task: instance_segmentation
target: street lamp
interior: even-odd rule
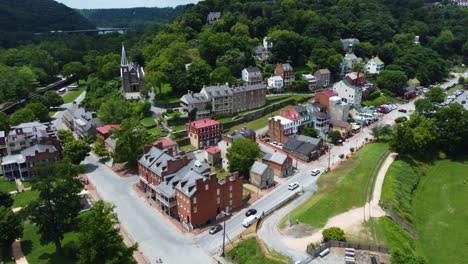
[[[226,219],[228,215],[229,217],[229,214],[225,212],[226,208],[222,212],[224,216],[223,225],[223,245],[221,257],[225,257],[225,246],[226,230]]]
[[[331,154],[332,144],[329,144],[329,148],[328,152],[329,150],[328,165],[328,171],[330,171],[330,162]]]

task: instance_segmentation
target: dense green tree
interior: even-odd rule
[[[119,76],[120,62],[120,55],[114,53],[110,53],[103,56],[99,56],[97,59],[97,75],[100,79],[105,80],[110,80]]]
[[[80,62],[76,61],[72,61],[64,65],[61,72],[63,76],[73,76],[78,79],[77,80],[78,85],[79,84],[79,80],[85,78],[88,72],[88,71],[87,67]]]
[[[102,103],[99,109],[98,114],[99,120],[104,124],[119,124],[122,120],[128,116],[128,112],[126,104],[124,99],[120,97],[113,97],[115,98],[110,98],[106,101]]]
[[[392,129],[390,125],[376,125],[371,129],[370,133],[377,141],[383,137],[383,136],[387,136],[392,134]]]
[[[27,108],[23,108],[15,112],[9,117],[9,121],[10,125],[14,125],[12,126],[18,125],[25,122],[31,122],[37,119],[34,113],[34,112]]]
[[[433,87],[432,89],[431,87],[427,93],[425,93],[425,96],[430,102],[435,103],[440,103],[444,101],[446,96],[446,93],[444,89],[440,87]]]
[[[318,131],[314,128],[310,127],[305,127],[303,130],[302,134],[306,136],[317,138],[319,135]]]
[[[240,77],[242,69],[246,66],[246,60],[247,62],[246,54],[238,49],[231,49],[221,56],[217,57],[216,63],[217,67],[224,67],[222,66],[229,68],[229,69],[234,77]]]
[[[137,118],[141,118],[151,116],[152,112],[151,111],[151,103],[148,101],[138,101],[136,102],[128,102],[127,105],[129,114]]]
[[[425,115],[431,113],[431,112],[436,110],[436,106],[430,100],[426,98],[422,99],[418,99],[415,103],[415,107],[416,113],[423,115]]]
[[[446,107],[440,108],[434,116],[435,120],[435,125],[437,132],[437,140],[439,147],[445,151],[450,154],[460,153],[467,149],[468,145],[466,138],[468,134],[468,111],[461,105],[456,103],[454,104],[450,104]]]
[[[227,83],[231,83],[230,84],[234,82],[234,77],[233,77],[229,68],[225,66],[220,66],[213,70],[210,75],[211,84],[214,85]]]
[[[81,160],[82,162],[91,150],[91,147],[85,141],[81,140],[72,140],[74,141],[67,142],[64,146],[63,154],[65,158],[67,158],[74,164],[80,164]]]
[[[273,44],[272,52],[275,61],[282,62],[292,61],[294,65],[298,65],[305,62],[304,53],[304,42],[302,37],[297,33],[292,31],[286,30],[274,30],[268,35],[269,39]]]
[[[342,136],[340,132],[336,130],[332,130],[329,134],[328,136],[330,140],[334,145],[338,144],[338,142]]]
[[[382,89],[383,89],[391,91],[396,94],[402,90],[406,85],[408,79],[404,72],[400,71],[386,70],[384,70],[378,75],[377,80],[377,84],[381,90]]]
[[[43,104],[47,107],[58,107],[65,103],[63,99],[57,92],[53,91],[47,91],[43,96]]]
[[[12,212],[11,208],[2,206],[0,206],[0,248],[4,249],[5,248],[9,248],[14,241],[18,238],[22,236],[23,232],[22,220],[19,215]]]
[[[353,45],[353,50],[354,54],[358,57],[365,58],[371,58],[375,53],[375,49],[373,45],[371,43],[367,42],[363,42]]]
[[[114,206],[101,200],[95,203],[92,209],[81,219],[79,226],[79,236],[80,250],[78,254],[78,262],[83,264],[92,263],[102,264],[109,263],[137,263],[133,257],[133,253],[138,247],[138,243],[128,248],[125,245],[121,236],[116,228],[118,221],[117,216],[114,212]]]
[[[25,106],[25,110],[26,109],[32,110],[30,111],[33,112],[35,116],[35,119],[39,120],[41,122],[46,122],[50,120],[49,112],[47,107],[41,103],[30,103]]]
[[[120,130],[114,130],[112,134],[113,138],[117,139],[115,152],[112,155],[115,162],[123,162],[127,161],[127,165],[130,167],[133,167],[137,165],[138,156],[143,153],[143,147],[148,144],[154,141],[154,138],[147,133],[147,132],[137,119],[129,118],[122,121]]]
[[[64,145],[75,140],[74,135],[73,137],[73,132],[72,132],[69,130],[68,130],[61,129],[57,131],[57,135],[60,140],[62,144],[63,145]]]
[[[337,227],[331,227],[326,229],[325,228],[322,232],[323,240],[325,242],[332,240],[337,241],[342,241],[347,242],[344,231],[341,228]]]
[[[2,112],[0,112],[0,131],[8,131],[9,129],[9,117],[6,113]]]
[[[102,158],[106,158],[109,157],[110,153],[109,152],[106,148],[103,141],[101,140],[99,140],[94,144],[93,149],[94,153],[100,157]]]
[[[248,176],[249,171],[255,160],[255,159],[259,157],[260,153],[260,148],[257,143],[248,139],[241,138],[235,140],[227,151],[226,156],[228,160],[228,168],[230,172],[239,172],[240,175],[244,176]]]
[[[0,191],[0,207],[4,207],[9,208],[13,205],[13,199],[12,199],[10,194],[6,192]]]
[[[207,85],[210,83],[210,79],[211,67],[205,61],[201,60],[194,61],[188,68],[187,74],[187,78],[189,85],[188,87],[192,89],[199,89],[205,85]]]
[[[162,93],[162,89],[163,85],[169,81],[169,77],[164,73],[160,71],[155,71],[157,72],[150,72],[145,75],[145,77],[146,85],[149,86],[155,87],[159,92],[160,96]]]
[[[79,169],[68,160],[64,159],[56,163],[54,167],[45,162],[38,165],[36,170],[37,174],[36,181],[33,182],[33,188],[39,192],[38,199],[30,203],[27,210],[30,212],[30,221],[37,225],[41,243],[46,244],[50,242],[54,243],[56,249],[56,253],[62,254],[62,248],[61,241],[66,233],[74,223],[79,211],[81,207],[79,194],[83,187],[81,182],[77,177]]]

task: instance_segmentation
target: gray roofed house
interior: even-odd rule
[[[52,145],[45,145],[39,144],[28,148],[21,151],[21,154],[25,156],[33,156],[38,153],[48,152],[52,152],[50,153],[57,151],[57,149]]]
[[[57,129],[50,123],[30,122],[26,122],[28,123],[23,123],[16,126],[12,126],[9,131],[8,136],[3,137],[6,150],[7,151],[3,150],[3,155],[11,155],[20,154],[20,151],[26,148],[33,146],[37,144],[54,145],[57,149],[61,151],[61,144],[57,135]],[[0,136],[0,142],[2,139]]]
[[[101,124],[97,117],[97,113],[88,111],[84,108],[80,107],[73,101],[73,106],[65,111],[62,116],[63,121],[79,138],[83,138],[87,135],[93,137],[96,135],[96,128],[100,126]]]
[[[347,52],[352,49],[352,48],[354,44],[358,44],[360,43],[359,39],[355,38],[349,38],[345,39],[341,39],[342,45],[343,45],[343,49],[346,53]]]
[[[221,12],[210,12],[207,17],[207,24],[211,25],[212,24],[219,20],[221,16]]]
[[[250,170],[250,179],[249,179],[251,184],[261,189],[266,188],[270,186],[274,183],[274,172],[272,168],[265,164],[257,161],[255,161]]]
[[[324,152],[323,140],[319,138],[314,138],[306,136],[300,135],[290,136],[288,142],[283,146],[283,150],[288,153],[306,162],[316,159]]]
[[[287,157],[288,156],[279,152],[274,152],[276,153],[270,154],[268,153],[263,156],[263,160],[264,159],[274,162],[278,164],[282,164],[286,161]]]
[[[249,139],[253,141],[256,141],[256,133],[253,129],[246,127],[244,127],[239,130],[235,130],[232,134],[224,136],[223,140],[229,143],[231,143],[236,139],[241,138],[245,138]]]
[[[258,84],[263,82],[263,77],[261,72],[259,68],[258,67],[254,67],[250,66],[248,67],[243,69],[242,72],[242,80],[248,84],[254,85],[252,84]]]

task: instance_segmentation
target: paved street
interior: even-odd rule
[[[205,252],[194,244],[193,240],[183,235],[163,216],[153,208],[149,206],[143,198],[138,197],[136,193],[132,189],[132,185],[137,181],[137,177],[126,178],[122,178],[117,175],[105,165],[101,164],[92,154],[85,159],[84,163],[87,164],[89,178],[91,182],[96,188],[98,193],[103,199],[116,205],[116,212],[121,223],[131,238],[139,244],[139,249],[153,264],[158,257],[165,263],[214,263],[214,260]]]

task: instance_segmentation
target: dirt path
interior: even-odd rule
[[[28,264],[28,262],[22,251],[21,246],[20,240],[18,239],[14,241],[12,245],[12,253],[15,260],[17,264]]]
[[[304,250],[310,242],[320,242],[322,238],[322,231],[327,228],[335,226],[341,228],[346,232],[361,224],[365,221],[368,221],[370,217],[381,217],[385,215],[384,210],[378,205],[381,195],[382,187],[386,173],[388,169],[395,159],[397,154],[392,152],[386,159],[379,170],[378,174],[375,181],[373,195],[371,201],[364,206],[365,207],[354,208],[348,211],[330,218],[322,229],[315,231],[312,235],[298,238],[282,235],[283,240],[288,246],[297,250]]]

